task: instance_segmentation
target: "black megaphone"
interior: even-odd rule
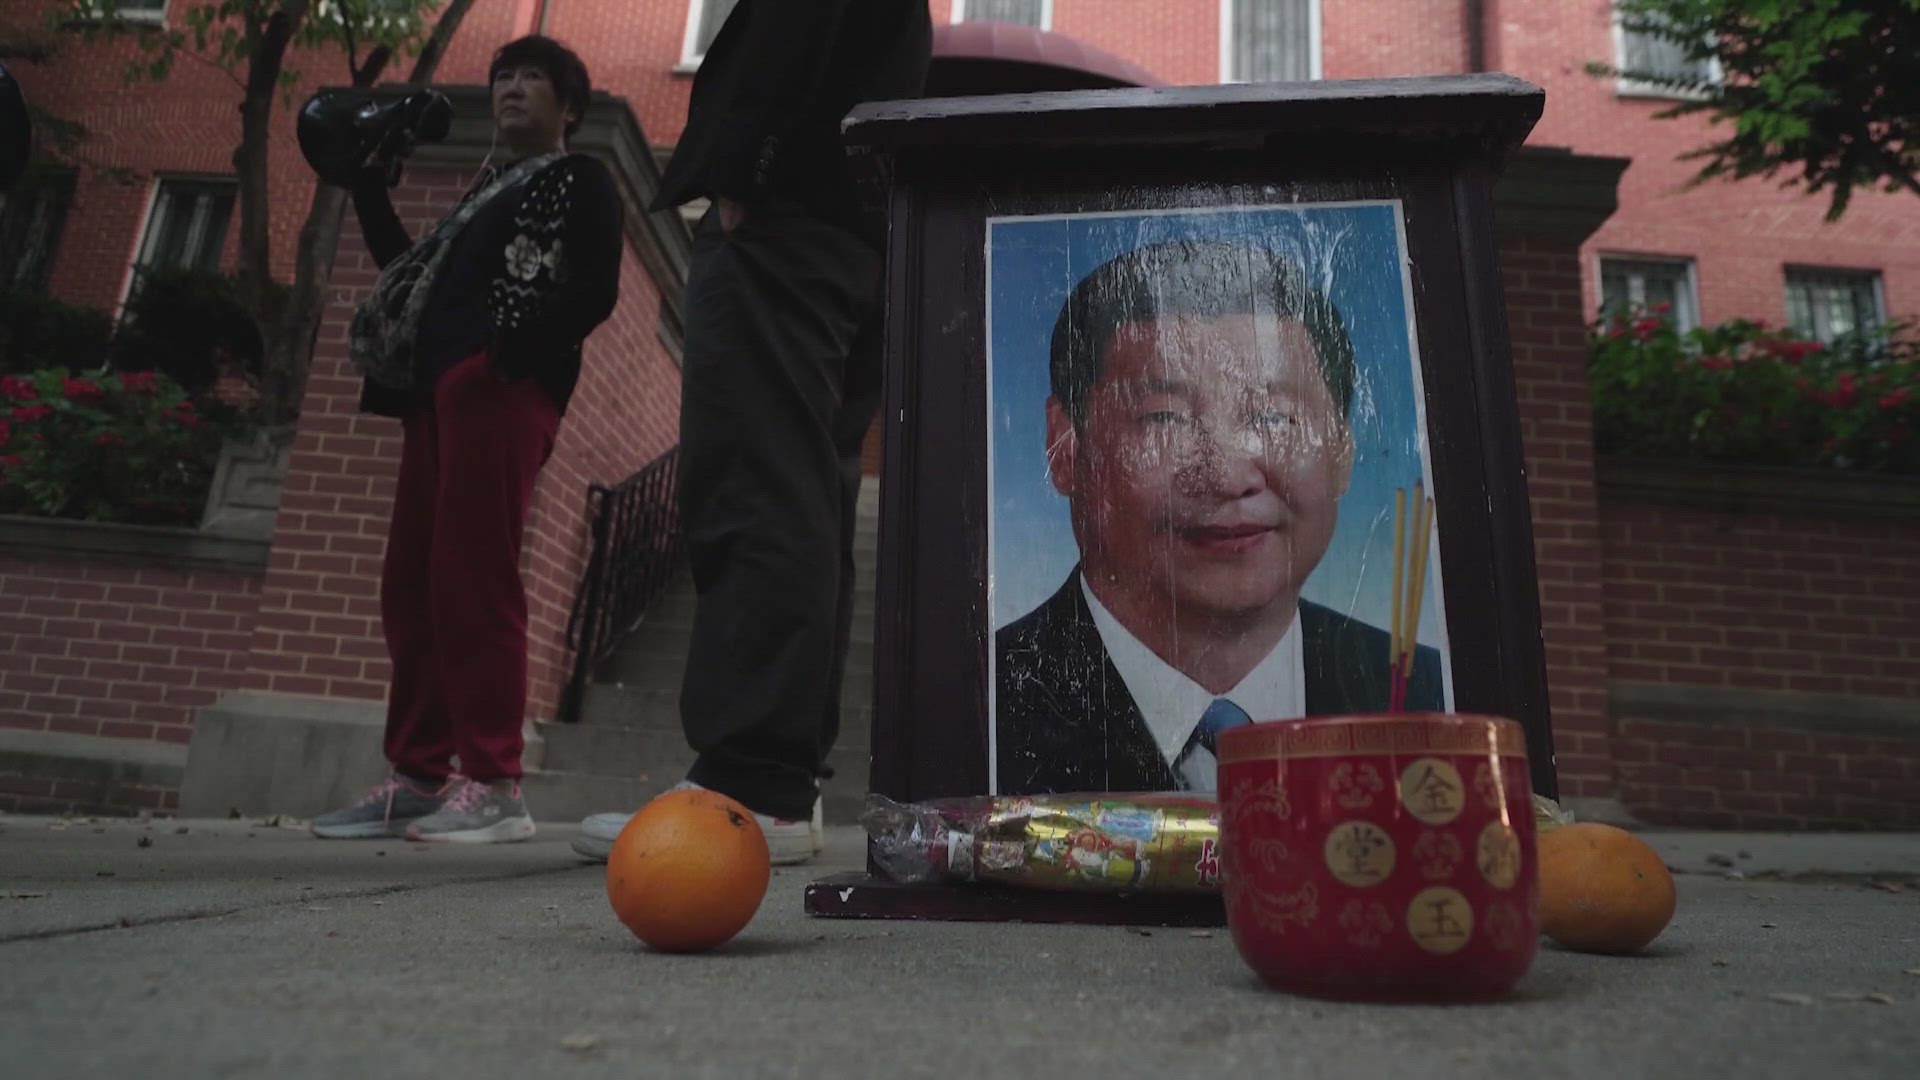
[[[398,183],[400,159],[420,142],[437,142],[447,136],[454,112],[446,95],[431,89],[418,90],[397,98],[364,90],[324,89],[315,93],[301,109],[296,121],[296,137],[305,158],[321,180],[341,186],[352,186],[369,165],[386,168],[388,185]]]

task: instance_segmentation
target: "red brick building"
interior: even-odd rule
[[[1582,329],[1603,301],[1670,302],[1684,321],[1756,316],[1825,336],[1865,319],[1920,315],[1920,206],[1909,196],[1861,192],[1841,223],[1824,223],[1825,201],[1761,182],[1686,187],[1691,166],[1675,157],[1708,137],[1704,120],[1652,121],[1664,102],[1584,71],[1642,47],[1617,32],[1608,0],[1547,4],[1502,0],[930,0],[935,22],[991,18],[1036,26],[1128,61],[1168,84],[1507,71],[1547,88],[1547,109],[1530,142],[1590,159],[1627,158],[1614,209],[1583,229],[1521,228],[1534,201],[1605,202],[1573,190],[1608,170],[1588,169],[1556,193],[1551,155],[1533,155],[1503,205],[1503,242],[1563,788],[1589,807],[1661,821],[1764,827],[1920,827],[1920,493],[1910,484],[1732,475],[1724,470],[1633,470],[1593,459]],[[384,673],[373,588],[398,437],[390,423],[356,415],[340,344],[350,300],[372,271],[349,227],[273,537],[251,541],[0,528],[0,806],[176,805],[189,740],[244,737],[225,718],[240,701],[306,725],[376,718]],[[684,236],[638,212],[658,153],[677,138],[697,57],[731,0],[476,0],[438,76],[444,85],[478,84],[495,45],[536,28],[575,45],[606,92],[584,144],[622,163],[633,218],[620,312],[590,343],[586,384],[538,496],[527,566],[534,594],[536,718],[551,718],[568,663],[562,630],[584,555],[584,485],[616,482],[671,444],[678,375],[661,312],[673,295]],[[30,96],[90,128],[83,157],[145,174],[130,184],[90,170],[50,170],[6,203],[7,225],[39,246],[3,253],[0,284],[40,286],[67,300],[113,309],[142,260],[232,261],[231,150],[239,132],[234,85],[222,72],[183,62],[166,83],[127,85],[119,76],[135,45],[68,43],[50,64],[10,64]],[[480,160],[484,135],[457,136],[419,159],[399,200],[414,222],[429,221]],[[274,117],[275,272],[285,277],[311,189],[284,110]],[[300,56],[296,97],[344,70],[337,56]],[[175,18],[189,0],[129,0],[146,18]]]

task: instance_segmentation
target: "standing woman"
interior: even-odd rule
[[[576,54],[548,37],[527,36],[500,47],[489,66],[496,155],[457,207],[419,243],[411,243],[387,195],[387,162],[372,162],[353,194],[366,247],[383,270],[380,281],[356,313],[351,334],[352,357],[365,378],[361,409],[403,421],[404,442],[381,586],[382,621],[392,669],[384,745],[390,774],[357,803],[314,819],[311,831],[323,838],[387,837],[480,843],[526,840],[536,829],[519,790],[527,682],[527,609],[519,559],[532,491],[579,375],[582,340],[611,313],[617,299],[623,211],[612,177],[597,159],[565,150],[589,103],[589,74]]]

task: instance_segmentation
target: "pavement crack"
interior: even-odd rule
[[[400,883],[372,888],[324,892],[313,891],[299,896],[253,904],[204,908],[146,916],[124,916],[89,924],[10,933],[0,931],[0,945],[59,939],[108,931],[212,920],[242,913],[311,904],[318,900],[345,900],[374,898],[425,891],[445,887],[500,882],[568,873],[597,868],[574,865],[528,869],[508,873],[423,883]]]

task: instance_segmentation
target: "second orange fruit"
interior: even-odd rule
[[[1542,932],[1569,950],[1605,953],[1632,953],[1646,947],[1663,931],[1675,912],[1676,892],[1672,875],[1659,855],[1646,843],[1624,829],[1597,823],[1577,822],[1540,833],[1538,840]]]
[[[725,795],[698,787],[669,791],[650,802],[629,821],[615,841],[607,863],[607,894],[615,914],[641,940],[661,951],[688,952],[714,948],[733,938],[751,921],[767,891],[770,875],[769,846],[749,809]]]

